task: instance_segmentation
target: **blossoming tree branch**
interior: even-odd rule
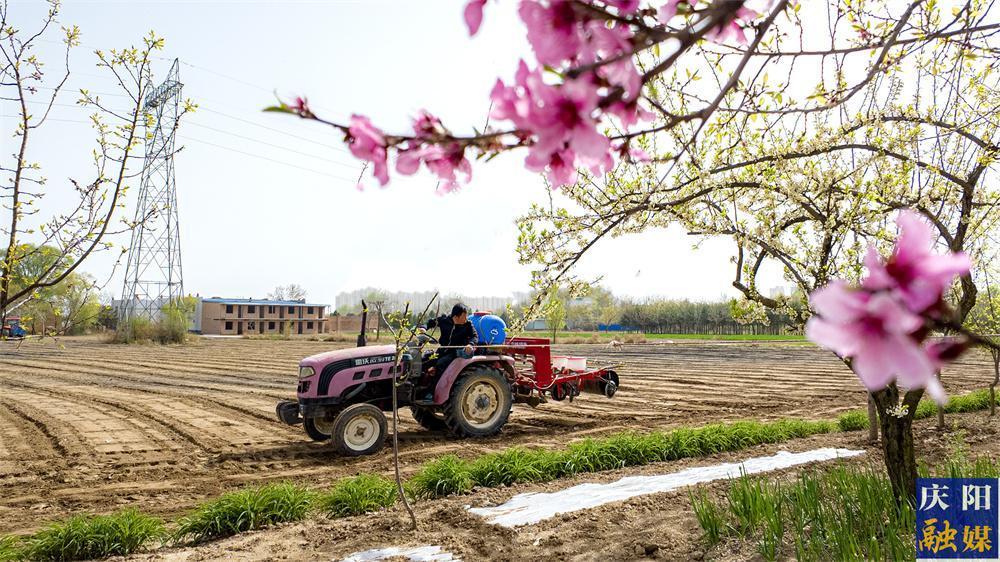
[[[536,58],[534,65],[520,60],[512,83],[498,79],[491,93],[491,121],[502,126],[469,135],[455,135],[436,117],[424,111],[414,119],[412,133],[387,134],[363,115],[353,115],[347,123],[328,120],[316,114],[303,97],[268,109],[287,112],[340,129],[353,156],[370,163],[374,176],[383,187],[389,182],[389,157],[395,152],[396,173],[413,175],[422,165],[442,180],[441,189],[447,193],[459,187],[458,172],[467,182],[471,176],[470,151],[480,158],[522,147],[528,150],[524,165],[531,171],[544,172],[554,187],[575,184],[579,168],[599,175],[610,170],[617,159],[644,160],[648,155],[633,145],[633,138],[685,122],[703,122],[713,113],[726,93],[737,86],[740,74],[737,70],[719,90],[715,100],[699,108],[676,113],[669,111],[644,94],[644,87],[657,77],[671,70],[687,51],[702,40],[743,43],[756,48],[775,19],[786,10],[789,0],[780,0],[758,12],[738,0],[719,0],[707,3],[684,0],[669,0],[658,7],[644,6],[637,0],[608,0],[600,3],[577,0],[522,1],[518,9]],[[482,23],[486,0],[471,0],[464,13],[470,34],[475,35]],[[606,136],[603,128],[613,127],[619,132]],[[667,124],[653,123],[658,114]]]
[[[902,502],[912,496],[916,474],[912,429],[915,406],[926,390],[938,402],[946,398],[939,376],[943,365],[972,344],[997,345],[970,332],[965,320],[976,305],[978,290],[971,264],[984,255],[999,216],[1000,194],[992,181],[1000,148],[997,117],[1000,113],[1000,51],[996,8],[985,0],[959,2],[830,0],[810,3],[677,0],[658,2],[627,1],[523,0],[517,6],[536,60],[519,62],[512,82],[499,78],[491,93],[493,129],[458,136],[426,111],[415,118],[412,133],[389,134],[358,114],[343,122],[317,116],[303,97],[273,108],[337,128],[355,156],[368,162],[381,185],[389,183],[391,157],[399,174],[412,174],[423,166],[442,180],[442,191],[452,191],[471,176],[470,154],[481,158],[516,149],[526,150],[525,167],[545,174],[554,191],[550,206],[535,206],[519,220],[521,263],[534,266],[532,286],[543,296],[560,284],[576,288],[589,282],[574,275],[574,268],[600,240],[679,223],[697,238],[729,238],[735,246],[733,287],[743,295],[735,310],[747,320],[761,319],[766,309],[778,309],[808,323],[809,337],[839,355],[869,391],[895,496]],[[759,274],[775,266],[809,301],[763,295],[757,285]],[[490,1],[472,0],[464,13],[471,35],[488,22]]]

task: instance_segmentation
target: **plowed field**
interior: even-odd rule
[[[0,533],[28,531],[48,521],[84,511],[103,512],[127,505],[168,516],[184,511],[205,498],[253,482],[290,479],[318,486],[360,471],[390,471],[391,452],[358,459],[342,459],[322,444],[311,442],[301,428],[282,425],[273,414],[277,400],[294,396],[297,363],[302,357],[344,345],[324,342],[203,339],[186,346],[117,346],[84,337],[53,342],[0,343]],[[615,352],[602,345],[566,346],[570,354],[588,356],[592,363],[621,362],[622,389],[613,400],[587,394],[571,402],[550,402],[534,410],[519,404],[503,434],[487,440],[455,440],[419,429],[406,410],[401,412],[400,441],[404,470],[413,470],[422,460],[448,453],[471,456],[512,444],[556,446],[580,437],[630,429],[651,429],[739,418],[830,418],[843,409],[861,406],[865,395],[855,378],[832,355],[805,344],[680,342],[631,345]],[[992,365],[974,353],[946,372],[945,383],[951,393],[983,386],[992,378]]]

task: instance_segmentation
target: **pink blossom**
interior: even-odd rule
[[[493,117],[512,121],[517,128],[535,137],[535,142],[531,145],[526,163],[532,169],[537,171],[553,162],[560,172],[549,177],[570,178],[562,169],[567,165],[574,165],[575,160],[597,173],[605,171],[613,164],[609,139],[598,130],[598,122],[593,116],[600,98],[596,85],[588,76],[568,80],[559,85],[545,84],[539,70],[530,71],[522,60],[515,78],[515,86],[507,86],[499,79],[491,94],[494,104]],[[567,185],[562,180],[555,185]]]
[[[613,103],[605,110],[607,114],[615,115],[620,121],[623,127],[628,128],[636,124],[641,121],[647,121],[652,120],[655,116],[653,113],[647,110],[637,103],[637,99],[633,99],[631,102],[625,102],[620,100]]]
[[[692,7],[696,4],[697,0],[669,0],[668,2],[660,7],[657,13],[657,17],[662,24],[666,24],[678,13],[678,5],[682,2],[686,2]]]
[[[470,0],[466,5],[464,12],[464,18],[469,31],[470,36],[475,35],[478,31],[481,25],[483,17],[483,10],[487,0]]]
[[[644,150],[632,146],[630,142],[625,142],[616,147],[615,149],[622,157],[628,161],[636,163],[649,162],[651,161],[651,157]]]
[[[525,163],[527,169],[537,172],[544,172],[552,188],[572,185],[577,182],[578,174],[574,165],[575,155],[571,149],[564,149],[547,155],[539,153],[532,153],[526,158]]]
[[[606,0],[607,5],[617,8],[620,13],[626,15],[634,13],[639,8],[640,2],[639,0]]]
[[[959,357],[968,347],[968,342],[955,338],[944,338],[937,341],[924,343],[924,349],[928,357],[936,370],[940,372],[947,362],[951,361]],[[935,378],[935,385],[928,385],[927,390],[933,399],[940,404],[945,404],[947,400],[944,390],[939,381]]]
[[[415,136],[420,139],[427,139],[433,136],[441,134],[445,132],[440,119],[434,116],[425,110],[421,110],[413,122],[413,128]]]
[[[621,25],[607,26],[604,22],[594,21],[587,24],[586,28],[591,38],[581,52],[581,59],[589,61],[613,61],[599,67],[597,72],[611,84],[620,87],[624,90],[623,98],[629,100],[637,98],[640,93],[641,84],[641,76],[638,71],[631,56],[633,48],[632,41],[633,33],[627,26]]]
[[[383,187],[388,183],[388,174],[386,144],[384,133],[373,125],[367,117],[359,115],[352,115],[348,132],[349,139],[349,150],[357,158],[371,162],[373,166],[373,173]]]
[[[455,171],[463,173],[465,183],[471,180],[471,165],[464,155],[464,147],[456,142],[446,147],[439,145],[416,145],[400,151],[396,161],[397,171],[404,175],[411,175],[417,172],[421,162],[436,176],[443,181],[438,193],[446,193],[459,189]]]
[[[913,335],[925,325],[923,319],[907,310],[889,294],[850,289],[843,281],[835,281],[810,295],[810,303],[818,314],[807,321],[806,332],[808,339],[852,360],[852,369],[869,391],[880,390],[896,379],[905,388],[927,388],[936,393],[936,367]]]
[[[302,115],[308,115],[312,113],[309,107],[307,98],[299,96],[296,96],[292,102],[292,103],[288,105],[288,108],[295,113]]]
[[[896,220],[900,233],[893,253],[884,265],[875,248],[870,248],[865,260],[869,273],[862,286],[869,290],[894,290],[899,292],[905,304],[914,312],[923,312],[937,303],[957,275],[968,274],[971,265],[968,256],[962,253],[933,254],[935,236],[931,226],[912,211],[902,211]]]
[[[547,7],[535,0],[523,0],[519,8],[519,14],[527,29],[527,38],[533,49],[539,63],[547,65],[558,66],[564,61],[573,59],[581,46],[580,32],[578,18],[570,0],[552,0]]]
[[[740,7],[734,15],[733,19],[708,32],[705,36],[712,41],[719,43],[723,43],[734,38],[738,44],[747,44],[748,40],[744,28],[754,19],[760,15],[755,11],[745,7]]]

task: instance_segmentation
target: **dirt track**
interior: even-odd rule
[[[47,521],[84,511],[103,512],[128,504],[169,517],[207,498],[254,481],[289,479],[319,485],[359,471],[390,471],[390,452],[360,459],[342,459],[307,438],[301,429],[283,425],[273,417],[276,400],[293,396],[298,359],[342,344],[301,341],[203,340],[188,346],[114,346],[87,338],[51,343],[0,344],[0,533],[29,531]],[[572,403],[547,403],[536,410],[518,406],[502,436],[482,441],[458,441],[423,431],[403,411],[400,435],[402,463],[413,468],[422,460],[449,452],[470,456],[512,444],[557,446],[578,437],[631,429],[649,429],[726,419],[787,417],[828,418],[863,401],[863,393],[855,378],[831,355],[807,345],[678,342],[627,346],[617,353],[601,345],[573,345],[572,354],[589,356],[592,361],[624,361],[621,392],[612,400],[586,395]],[[979,356],[970,356],[948,372],[945,381],[950,393],[981,386],[992,377],[992,365]]]

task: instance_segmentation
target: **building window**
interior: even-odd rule
[[[253,305],[249,305],[248,308],[248,313],[253,313],[256,311],[256,307]]]
[[[307,314],[311,314],[310,315],[314,313],[314,311],[313,307],[308,307],[307,310]]]
[[[249,323],[248,321],[247,328],[249,330],[255,330],[256,328],[256,324],[254,321],[250,321]]]
[[[269,314],[273,314],[275,311],[275,307],[273,306],[268,306],[268,312]]]
[[[307,322],[307,329],[313,329],[313,322],[309,321],[311,322]]]
[[[225,330],[230,331],[233,329],[233,323],[230,321],[226,321],[225,324]]]
[[[230,314],[233,313],[233,305],[226,305],[226,313]]]
[[[288,309],[288,313],[294,313],[294,309],[295,310],[293,306],[289,306]]]
[[[268,323],[268,329],[270,330],[274,330],[275,328],[275,322],[272,321]]]

